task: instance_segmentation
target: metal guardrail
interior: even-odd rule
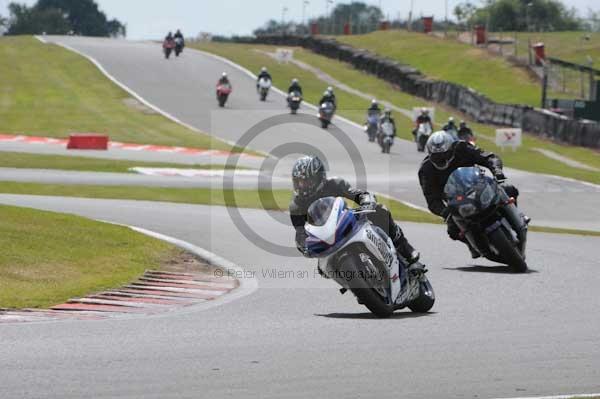
[[[479,122],[520,128],[537,135],[572,144],[593,148],[600,148],[600,124],[568,119],[560,115],[524,105],[514,104],[499,104],[470,88],[451,82],[428,79],[414,68],[391,59],[379,56],[369,51],[342,44],[333,39],[308,36],[280,36],[264,36],[244,41],[255,43],[304,47],[324,56],[349,63],[356,68],[378,77],[398,87],[403,91],[428,100],[442,103],[463,112]]]

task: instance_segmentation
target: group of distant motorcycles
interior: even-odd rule
[[[318,118],[323,129],[327,129],[331,123],[334,116],[336,108],[334,102],[325,102],[319,106]],[[217,100],[220,107],[224,107],[232,91],[232,85],[228,82],[219,82],[217,85]],[[302,94],[298,91],[291,91],[287,97],[287,103],[291,114],[297,114],[303,100]],[[258,79],[257,84],[257,90],[260,101],[266,101],[272,85],[271,79],[263,77]]]

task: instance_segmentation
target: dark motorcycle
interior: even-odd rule
[[[179,37],[175,38],[175,45],[174,49],[176,57],[180,57],[179,56],[183,51],[184,46],[184,42],[183,38]]]
[[[323,129],[327,129],[330,124],[333,117],[335,111],[335,107],[333,103],[328,101],[320,105],[318,117],[321,122],[321,125]]]
[[[294,91],[288,94],[288,104],[291,111],[291,114],[296,114],[299,108],[302,101],[302,97],[300,93],[298,91]]]
[[[478,167],[462,167],[454,171],[449,178],[445,188],[445,193],[451,216],[461,230],[461,234],[467,239],[471,246],[483,256],[491,261],[506,264],[515,272],[523,273],[528,270],[525,254],[528,228],[528,222],[525,217],[518,209],[513,198],[509,198],[503,188],[492,178],[485,175],[485,171]]]

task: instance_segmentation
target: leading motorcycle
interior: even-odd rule
[[[343,294],[350,290],[361,304],[365,306],[378,317],[389,317],[395,310],[408,307],[414,312],[424,313],[431,309],[435,301],[434,291],[424,272],[409,271],[407,262],[398,255],[390,237],[381,229],[371,223],[367,216],[374,210],[349,209],[342,197],[326,197],[315,201],[308,209],[308,220],[304,228],[308,234],[306,245],[309,256],[318,259],[318,270],[322,276],[333,279],[343,288],[339,291]]]
[[[456,169],[450,176],[444,190],[448,206],[451,212],[451,216],[461,230],[461,234],[477,252],[491,261],[506,264],[515,272],[523,273],[528,270],[525,253],[526,249],[528,226],[528,220],[518,209],[513,198],[509,198],[504,190],[495,179],[486,175],[484,170],[479,167],[464,167]]]

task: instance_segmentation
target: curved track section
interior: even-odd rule
[[[188,48],[182,58],[168,61],[161,57],[161,47],[157,43],[74,37],[48,37],[47,41],[66,45],[93,58],[113,77],[152,104],[185,123],[229,141],[237,142],[251,127],[267,118],[287,112],[284,97],[273,91],[266,103],[258,101],[254,81],[242,70],[233,64]],[[417,180],[417,170],[424,155],[417,153],[413,143],[398,139],[390,157],[380,153],[377,145],[368,145],[364,132],[355,125],[336,118],[336,124],[345,132],[342,142],[320,128],[293,122],[294,118],[289,118],[289,123],[267,129],[250,143],[249,147],[269,153],[278,147],[290,143],[301,143],[296,148],[316,147],[328,160],[332,173],[354,180],[353,166],[360,163],[366,166],[368,180],[361,183],[373,190],[399,198],[421,206],[425,205]],[[600,186],[580,183],[559,178],[512,170],[507,174],[522,191],[521,205],[536,223],[553,226],[600,230],[600,210],[597,205]],[[234,92],[226,109],[219,109],[215,97],[215,82],[224,70],[228,73],[234,86]],[[293,156],[281,160],[275,172],[282,176],[288,176]],[[357,146],[361,159],[351,156],[343,145]],[[303,111],[314,115],[314,110],[305,107]],[[343,93],[339,93],[341,107],[343,108]]]
[[[480,262],[465,266],[466,249],[446,239],[431,246],[431,237],[443,237],[442,226],[407,224],[406,231],[419,247],[428,248],[425,258],[438,298],[433,313],[421,317],[404,311],[389,320],[374,319],[348,295],[340,296],[334,284],[316,276],[313,262],[297,257],[271,255],[244,240],[224,208],[145,202],[0,195],[0,202],[76,214],[126,224],[133,224],[185,240],[226,256],[259,280],[259,291],[239,301],[197,313],[149,319],[1,326],[0,396],[5,397],[172,397],[225,397],[236,396],[270,398],[340,397],[425,398],[472,397],[499,397],[600,391],[600,344],[596,289],[600,283],[595,255],[598,239],[540,234],[531,236],[530,263],[535,272],[524,275],[507,274],[505,269]],[[265,218],[262,211],[244,210],[244,217],[266,238],[284,244],[293,239],[289,227]],[[273,275],[273,270],[287,272],[286,276]],[[289,273],[303,273],[304,278],[294,278]]]

